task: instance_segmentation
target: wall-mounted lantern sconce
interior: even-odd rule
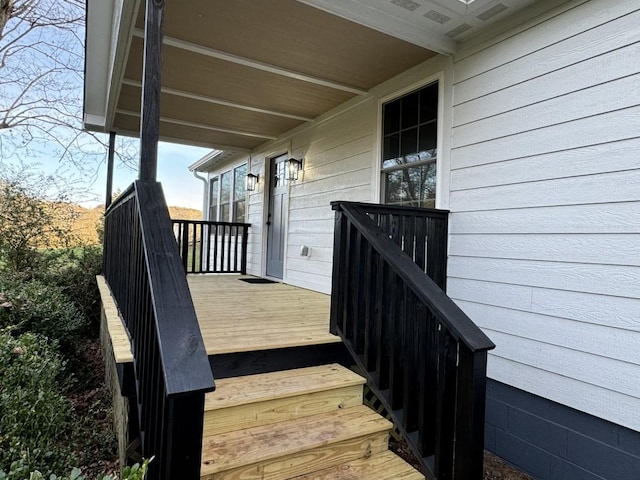
[[[290,158],[288,161],[288,170],[287,177],[289,181],[293,181],[298,180],[300,170],[302,169],[303,159]]]
[[[255,191],[257,183],[258,183],[259,179],[259,175],[248,173],[246,177],[246,190],[249,191]]]

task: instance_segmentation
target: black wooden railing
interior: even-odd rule
[[[183,220],[174,219],[172,222],[174,234],[177,241],[185,273],[235,273],[246,274],[248,229],[251,224],[241,223]]]
[[[369,381],[369,385],[391,414],[395,423],[404,434],[429,475],[439,480],[481,480],[483,472],[484,420],[487,352],[495,346],[442,290],[446,271],[446,211],[422,210],[334,201],[332,205],[336,213],[331,314],[331,331],[340,335]]]
[[[136,379],[137,401],[143,455],[147,458],[156,456],[149,469],[149,480],[176,479],[199,479],[203,428],[204,394],[214,389],[213,378],[177,247],[172,231],[167,206],[159,183],[137,181],[110,206],[105,216],[104,274],[115,298],[121,316],[130,334]]]

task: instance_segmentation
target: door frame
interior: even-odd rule
[[[271,192],[271,184],[266,181],[271,182],[271,160],[284,155],[291,156],[290,148],[282,147],[270,151],[264,154],[264,182],[265,188],[263,188],[263,208],[262,221],[261,276],[276,281],[286,283],[287,279],[287,264],[288,242],[289,210],[291,183],[289,182],[287,186],[287,202],[284,217],[284,235],[283,268],[283,278],[272,277],[267,275],[267,255],[268,231],[266,224],[268,217]]]

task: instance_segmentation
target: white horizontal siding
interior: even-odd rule
[[[461,213],[451,213],[451,234],[483,234],[487,233],[522,234],[541,233],[554,234],[596,233],[637,233],[640,229],[640,203],[633,201],[618,203],[601,203],[570,205],[557,205],[538,207],[491,210],[468,211]],[[464,215],[464,222],[457,221],[459,215]]]
[[[458,190],[463,190],[484,187],[571,177],[636,169],[639,165],[635,154],[640,148],[640,137],[629,140],[585,146],[584,147],[493,163],[484,163],[480,165],[463,168],[459,168],[452,172],[452,182]]]
[[[285,282],[327,293],[331,287],[332,258],[334,215],[330,203],[338,200],[371,201],[371,188],[370,183],[375,141],[375,102],[369,101],[336,117],[329,121],[293,137],[291,141],[291,149],[293,156],[304,158],[303,171],[298,181],[293,183],[290,188],[285,273]],[[301,257],[301,249],[304,245],[309,248],[309,256]]]
[[[640,5],[637,1],[575,0],[483,43],[462,46],[463,56],[454,59],[454,102],[451,158],[449,271],[448,292],[498,345],[489,360],[489,373],[492,378],[640,431],[640,387],[629,379],[640,376],[640,238],[640,100]]]
[[[609,329],[601,325],[580,323],[576,326],[576,321],[559,317],[523,312],[514,318],[511,309],[474,303],[467,301],[459,301],[460,306],[468,315],[472,316],[483,329],[549,344],[601,357],[608,357],[636,365],[640,362],[640,358],[636,354],[635,338],[622,329]],[[579,335],[574,334],[577,327],[585,334]],[[592,361],[586,362],[591,365]],[[498,339],[492,336],[494,340]]]
[[[606,143],[616,143],[624,140],[637,138],[640,130],[640,107],[635,106],[621,111],[614,111],[593,117],[583,118],[556,125],[545,127],[518,135],[513,135],[497,138],[491,141],[467,145],[451,150],[452,169],[462,168],[480,164],[492,163],[545,154],[559,152]]]
[[[599,265],[558,261],[553,262],[516,259],[502,259],[475,257],[451,256],[448,263],[448,275],[452,278],[476,280],[508,284],[541,287],[554,290],[566,290],[598,295],[627,297],[634,299],[640,298],[640,269],[634,266],[604,265]]]
[[[596,47],[606,39],[623,34],[616,26],[610,25],[615,21],[627,17],[638,10],[637,0],[618,0],[614,2],[606,0],[570,2],[576,6],[566,11],[562,5],[556,16],[543,16],[545,21],[522,31],[511,37],[507,35],[504,40],[456,61],[455,72],[457,83],[503,67],[505,86],[512,85],[538,75],[543,75],[564,65],[575,63],[578,59],[569,55],[562,56],[558,64],[554,64],[554,57],[543,50],[560,43],[562,50],[579,55],[584,55],[578,52],[586,51],[586,56],[594,56],[602,54]],[[565,43],[581,34],[600,28],[597,32],[601,41],[585,45],[585,40],[579,37],[575,43]],[[474,98],[487,93],[473,91],[468,94],[462,91],[455,94],[456,103],[459,103],[458,96],[467,95]],[[625,32],[638,25],[632,22],[626,26]],[[520,60],[521,64],[511,65]],[[523,75],[518,78],[512,75]],[[540,70],[530,70],[536,68]]]
[[[264,218],[264,209],[263,198],[265,163],[263,158],[251,159],[249,166],[249,172],[259,176],[259,182],[255,191],[251,192],[247,192],[248,196],[248,203],[246,211],[246,222],[251,224],[249,230],[247,252],[247,273],[258,276],[262,274],[262,255],[263,249],[262,245]]]
[[[640,234],[588,234],[556,235],[538,234],[526,235],[520,234],[506,235],[502,234],[490,235],[452,235],[450,241],[450,256],[467,256],[514,259],[552,261],[579,263],[589,263],[613,265],[625,265],[640,266]],[[464,221],[464,217],[460,214],[457,221]]]
[[[597,295],[588,293],[511,284],[489,282],[485,280],[473,280],[450,278],[448,284],[448,293],[453,298],[488,305],[568,319],[583,323],[595,324],[629,331],[631,337],[637,339],[633,334],[640,332],[640,319],[637,315],[637,299],[613,296]],[[640,358],[635,351],[633,353],[640,365]],[[548,336],[554,332],[546,332]],[[580,330],[581,334],[586,333]]]

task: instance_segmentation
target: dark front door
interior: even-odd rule
[[[268,199],[267,238],[267,250],[266,273],[269,276],[282,279],[283,275],[285,236],[285,223],[286,213],[288,206],[288,182],[286,178],[286,165],[287,155],[283,155],[270,160],[270,177]]]

